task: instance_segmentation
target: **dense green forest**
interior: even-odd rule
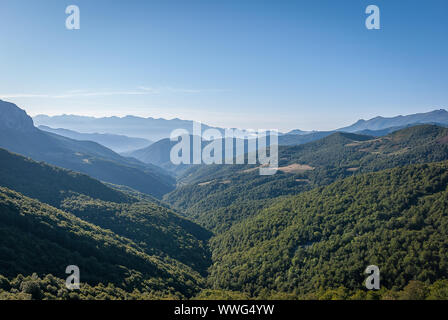
[[[0,247],[0,269],[5,277],[12,278],[19,274],[30,275],[34,273],[41,275],[51,274],[57,277],[65,278],[64,274],[66,266],[74,264],[83,270],[82,281],[92,285],[112,283],[116,286],[128,291],[136,289],[140,291],[158,293],[161,297],[166,295],[189,296],[196,291],[203,280],[197,272],[177,261],[168,257],[164,257],[147,254],[140,244],[95,225],[84,221],[71,214],[23,196],[9,189],[1,188],[0,193],[1,230]]]
[[[138,243],[142,243],[147,253],[168,255],[186,263],[204,274],[209,261],[209,256],[204,244],[206,240],[210,237],[211,233],[188,220],[181,218],[174,212],[149,196],[145,197],[136,191],[130,192],[123,188],[124,192],[119,191],[85,175],[34,161],[0,149],[0,180],[3,186],[22,193],[23,195],[37,199],[42,202],[71,213],[84,220],[128,238]]]
[[[381,273],[381,283],[386,289],[401,290],[412,280],[419,280],[428,284],[448,277],[448,188],[448,162],[431,164],[415,165],[351,177],[317,189],[276,201],[257,215],[241,222],[211,240],[214,262],[208,279],[210,287],[245,292],[251,296],[257,296],[267,290],[303,295],[323,288],[330,289],[344,287],[351,291],[363,289],[364,269],[371,264],[379,266]]]
[[[174,214],[171,210],[147,201],[143,201],[130,204],[126,203],[122,204],[93,199],[86,196],[78,195],[65,199],[61,206],[62,209],[84,220],[106,229],[110,230],[139,244],[146,253],[171,257],[188,265],[204,275],[211,261],[210,256],[205,244],[211,233],[195,224]]]
[[[135,289],[147,296],[162,297],[168,296],[187,297],[198,291],[207,268],[211,262],[206,242],[210,236],[210,232],[179,215],[153,198],[124,187],[113,188],[85,175],[37,162],[0,149],[0,180],[3,187],[0,193],[0,266],[1,274],[10,278],[19,274],[28,275],[35,273],[40,276],[51,275],[64,278],[65,267],[71,264],[78,265],[83,271],[83,281],[92,286],[111,284],[129,293]]]

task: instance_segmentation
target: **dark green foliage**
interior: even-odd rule
[[[20,273],[17,277],[9,280],[0,275],[4,280],[7,288],[0,287],[0,300],[30,300],[34,299],[51,300],[125,300],[170,299],[179,299],[179,296],[171,293],[168,290],[164,291],[151,291],[144,289],[143,291],[136,289],[131,291],[127,291],[110,283],[106,285],[101,283],[95,286],[84,283],[82,283],[79,290],[70,290],[66,288],[64,279],[58,278],[50,274],[40,277],[36,274],[24,277]]]
[[[430,285],[417,280],[412,280],[401,290],[389,290],[383,287],[379,290],[368,290],[364,289],[350,290],[342,286],[335,289],[328,289],[322,288],[306,294],[299,294],[271,291],[262,288],[260,295],[256,297],[257,299],[276,300],[370,300],[448,300],[448,280],[438,280]],[[233,291],[214,289],[203,289],[194,299],[200,300],[202,299],[215,300],[230,300],[251,299],[246,293]]]
[[[177,216],[169,209],[147,201],[137,202],[131,204],[108,202],[94,199],[84,196],[73,196],[64,200],[61,206],[63,210],[69,212],[86,221],[125,237],[139,244],[142,249],[148,254],[162,256],[168,256],[188,265],[204,275],[211,262],[209,254],[204,242],[210,237],[210,233],[195,224]]]
[[[179,216],[159,201],[124,187],[120,191],[84,175],[27,159],[0,149],[0,185],[17,190],[40,201],[35,201],[2,187],[0,199],[0,267],[2,274],[11,277],[21,273],[26,275],[36,272],[41,275],[50,273],[63,278],[66,265],[77,264],[83,271],[83,279],[90,284],[111,283],[126,290],[137,289],[146,292],[151,289],[159,292],[188,296],[194,293],[202,279],[198,273],[204,274],[210,263],[210,254],[205,242],[211,234],[197,225]],[[26,284],[27,292],[35,289],[34,283]]]
[[[82,271],[82,281],[92,285],[97,285],[101,283],[111,283],[127,292],[137,289],[143,292],[155,291],[165,294],[172,294],[184,296],[191,296],[199,287],[202,280],[197,272],[175,260],[166,256],[158,256],[147,254],[141,244],[82,220],[69,213],[54,208],[23,196],[17,193],[4,188],[0,188],[0,267],[3,275],[9,278],[13,277],[20,273],[25,275],[35,273],[40,275],[51,274],[65,279],[65,267],[72,264],[79,266]],[[28,289],[34,292],[35,286],[30,284]]]
[[[396,290],[404,288],[412,279],[429,283],[448,278],[448,238],[448,162],[432,164],[416,165],[363,175],[359,175],[336,182],[328,186],[276,201],[257,215],[241,222],[213,239],[211,243],[214,263],[209,279],[211,287],[246,292],[256,297],[262,292],[262,288],[279,292],[298,294],[306,294],[322,288],[326,290],[344,287],[351,291],[363,289],[363,282],[366,276],[363,272],[368,265],[378,265],[381,272],[381,284],[386,288]]]
[[[148,254],[166,255],[183,262],[189,265],[203,274],[210,264],[208,251],[206,250],[204,242],[210,237],[210,233],[197,225],[185,219],[181,218],[168,208],[152,200],[150,196],[145,197],[135,191],[132,196],[111,188],[85,175],[36,162],[0,149],[0,184],[20,192],[27,196],[35,198],[42,202],[49,204],[74,214],[85,221],[92,223],[102,228],[111,230],[117,234],[128,238],[140,244]]]

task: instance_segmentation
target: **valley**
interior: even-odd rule
[[[60,317],[70,312],[90,316],[93,311],[147,316],[164,319],[207,319],[224,318],[283,319],[306,312],[320,317],[373,314],[403,319],[405,313],[425,312],[425,317],[437,318],[436,306],[445,307],[448,300],[448,29],[448,0],[379,1],[272,1],[99,0],[55,1],[0,0],[0,71],[0,304],[11,307],[12,316],[25,311]]]
[[[172,141],[163,139],[137,151],[121,155],[98,143],[74,139],[39,130],[25,112],[12,104],[0,102],[0,299],[402,299],[424,292],[423,299],[448,299],[448,241],[448,129],[440,125],[415,123],[392,131],[378,125],[362,127],[367,130],[384,130],[387,134],[373,135],[336,131],[312,141],[281,144],[279,136],[279,169],[273,177],[259,175],[259,164],[186,165],[179,169],[168,163]],[[366,291],[363,285],[365,266],[378,265],[381,270],[382,290]],[[70,291],[65,286],[65,266],[76,264],[81,270],[81,290]],[[317,133],[297,133],[298,138]]]

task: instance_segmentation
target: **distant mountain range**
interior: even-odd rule
[[[42,130],[60,135],[69,138],[76,140],[83,141],[91,141],[96,142],[118,153],[126,152],[147,147],[153,143],[152,141],[146,139],[140,138],[135,138],[122,135],[118,135],[105,133],[102,134],[98,133],[82,133],[72,130],[60,128],[55,129],[50,127],[41,125],[42,126],[37,127]]]
[[[33,118],[36,126],[45,126],[53,128],[62,128],[83,133],[99,133],[119,135],[141,138],[152,141],[157,141],[169,137],[172,131],[176,129],[185,129],[192,135],[193,121],[177,119],[168,120],[164,119],[145,118],[133,116],[117,117],[109,117],[97,118],[84,116],[68,115],[52,116],[42,115],[38,115]],[[202,129],[205,130],[211,127],[202,123]]]
[[[378,117],[368,120],[359,120],[355,123],[349,126],[335,130],[329,131],[304,131],[297,129],[279,136],[279,145],[298,145],[318,140],[337,132],[347,132],[375,136],[380,137],[401,129],[421,124],[431,124],[441,126],[448,126],[448,111],[441,109],[425,113],[421,113],[404,116],[400,116],[388,118],[382,117]]]
[[[295,129],[293,130],[292,130],[286,133],[286,135],[306,135],[314,132],[316,131],[304,131],[299,129]]]
[[[448,125],[448,112],[444,110],[436,110],[431,112],[405,116],[400,116],[392,118],[386,118],[378,117],[367,121],[361,120],[349,127],[331,131],[304,131],[297,129],[278,136],[278,144],[282,146],[287,146],[300,145],[318,140],[326,137],[338,132],[346,132],[378,137],[384,136],[393,132],[409,127],[421,124],[431,124],[443,127]],[[173,142],[168,139],[163,139],[147,147],[123,154],[132,157],[144,162],[153,164],[178,174],[184,171],[189,167],[184,165],[178,166],[172,164],[170,160],[170,149],[178,142]]]
[[[122,157],[108,150],[106,158],[111,157],[116,161],[126,163],[134,161],[133,165],[155,165],[173,173],[180,174],[192,165],[173,165],[170,160],[170,151],[177,142],[170,141],[169,136],[174,129],[184,129],[192,133],[193,121],[175,119],[171,120],[135,117],[134,116],[98,118],[71,115],[51,116],[39,115],[34,118],[42,130],[57,134],[56,138],[60,140],[63,136],[74,140],[66,140],[73,144],[75,140],[84,145],[89,143],[85,141],[93,141],[122,154]],[[448,112],[443,109],[428,112],[390,118],[378,117],[368,120],[360,120],[350,126],[331,131],[304,131],[296,129],[284,134],[279,134],[278,141],[279,145],[300,145],[318,140],[337,132],[347,132],[380,137],[404,128],[420,124],[435,124],[441,126],[448,126]],[[81,159],[85,163],[73,165],[69,168],[90,174],[95,177],[112,183],[110,176],[100,175],[93,171],[84,172],[88,159]],[[24,117],[23,123],[13,125],[16,130],[37,130],[32,124],[32,120]],[[23,117],[23,113],[17,110],[9,112],[11,116],[4,119],[5,126],[15,123],[15,119]],[[67,167],[67,161],[57,162],[53,160],[54,164]],[[202,131],[213,127],[202,124]],[[149,137],[158,142],[152,143],[146,139]],[[93,153],[98,152],[101,146],[96,145],[96,149]],[[104,158],[104,149],[100,153]],[[223,128],[216,128],[223,133]],[[41,160],[48,160],[44,156]]]
[[[168,120],[164,119],[144,118],[134,116],[97,118],[71,115],[50,116],[39,115],[34,118],[34,122],[43,130],[51,132],[77,140],[88,140],[97,142],[117,152],[129,155],[133,150],[145,149],[152,143],[149,141],[157,141],[168,138],[174,129],[185,129],[192,135],[193,121],[176,119]],[[279,134],[279,145],[298,145],[317,140],[339,131],[379,136],[383,136],[397,130],[419,124],[435,124],[441,126],[448,126],[448,112],[443,109],[428,112],[388,118],[378,117],[368,120],[360,120],[350,126],[330,131],[305,131],[298,129]],[[144,153],[148,154],[153,151],[158,152],[165,152],[165,156],[151,155],[150,158],[166,158],[166,149],[161,147],[171,145],[165,141]],[[202,130],[213,128],[217,129],[224,135],[224,129],[202,124]],[[139,151],[132,155],[141,157],[142,152]],[[148,163],[155,163],[153,160]]]
[[[448,113],[445,109],[440,109],[425,113],[420,113],[403,116],[402,115],[394,117],[389,118],[381,117],[379,116],[369,120],[359,120],[354,124],[347,127],[341,128],[336,131],[353,132],[358,132],[364,130],[381,130],[393,127],[402,128],[409,125],[414,124],[421,124],[436,123],[441,124],[448,125]]]
[[[153,165],[143,163],[135,159],[124,157],[97,143],[89,141],[78,141],[58,135],[40,130],[33,125],[33,120],[25,112],[14,104],[0,100],[0,147],[26,156],[38,161],[44,161],[48,163],[87,174],[103,181],[121,185],[125,185],[140,191],[159,197],[174,188],[174,180],[162,169]]]

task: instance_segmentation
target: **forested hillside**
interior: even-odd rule
[[[57,209],[26,197],[8,189],[0,188],[0,252],[0,267],[2,275],[11,279],[19,274],[28,275],[35,273],[41,276],[52,275],[57,278],[66,279],[65,270],[66,266],[74,264],[78,266],[82,272],[82,281],[92,286],[112,284],[130,293],[136,290],[140,292],[162,297],[167,295],[184,296],[189,296],[198,290],[202,280],[199,274],[190,268],[168,257],[160,257],[147,254],[141,245],[117,234],[86,222],[69,213]]]
[[[61,203],[71,192],[84,194],[94,198],[106,201],[123,202],[130,202],[132,198],[123,193],[108,187],[102,183],[84,174],[79,173],[47,164],[43,162],[37,162],[19,155],[0,148],[0,185],[9,188],[53,206],[59,206]]]
[[[164,198],[171,204],[208,228],[217,231],[225,230],[233,223],[253,214],[266,203],[270,204],[267,200],[280,196],[295,194],[334,182],[339,179],[359,174],[416,163],[440,161],[448,159],[448,129],[432,125],[423,125],[400,130],[381,138],[347,133],[336,133],[317,141],[298,146],[279,147],[279,171],[273,176],[260,176],[257,167],[253,165],[212,165],[195,167],[186,172],[180,179],[181,186]]]
[[[183,218],[155,199],[121,187],[121,191],[82,174],[34,161],[0,148],[0,183],[2,195],[0,206],[1,231],[0,248],[0,274],[11,279],[19,274],[28,275],[35,273],[42,278],[48,275],[65,278],[64,273],[66,265],[77,264],[83,272],[83,281],[94,287],[100,283],[113,285],[122,289],[116,297],[130,295],[135,288],[141,293],[141,297],[161,297],[167,295],[190,296],[199,290],[207,268],[211,264],[210,255],[206,242],[211,235],[207,230]],[[134,299],[140,295],[134,294]],[[142,283],[137,285],[134,281]]]
[[[351,177],[314,190],[275,201],[257,215],[235,225],[211,241],[214,262],[209,279],[212,288],[241,291],[253,297],[271,291],[299,296],[342,287],[349,292],[363,289],[364,269],[371,264],[379,266],[381,274],[381,283],[386,289],[401,290],[413,279],[429,284],[448,277],[448,238],[448,162],[415,165]]]

